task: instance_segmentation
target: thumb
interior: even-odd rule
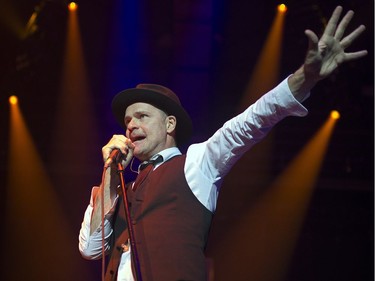
[[[312,51],[310,50],[316,51],[318,49],[318,45],[319,39],[317,35],[312,31],[308,29],[306,31],[305,29],[305,34],[308,38],[308,51]]]

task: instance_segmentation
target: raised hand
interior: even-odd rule
[[[348,11],[339,23],[339,21],[343,8],[339,6],[335,8],[335,9],[327,25],[321,38],[319,39],[317,35],[311,30],[306,30],[305,33],[309,40],[309,45],[306,57],[303,65],[292,75],[288,79],[288,84],[291,91],[297,100],[302,101],[306,98],[308,94],[318,81],[327,77],[344,62],[361,58],[367,54],[366,50],[347,53],[345,51],[365,29],[365,25],[362,25],[357,28],[351,33],[343,38],[346,29],[354,14],[354,11]]]
[[[365,29],[364,25],[360,26],[347,36],[343,37],[346,29],[355,13],[352,11],[348,11],[339,23],[339,21],[343,8],[339,6],[335,8],[335,9],[327,25],[321,38],[319,39],[317,35],[311,30],[306,30],[305,33],[309,40],[309,46],[304,65],[304,67],[306,78],[320,80],[325,78],[331,74],[335,69],[343,63],[352,60],[358,59],[366,55],[368,51],[364,50],[347,53],[345,51]]]

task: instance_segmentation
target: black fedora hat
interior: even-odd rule
[[[178,96],[170,89],[160,85],[154,84],[140,84],[133,88],[124,90],[118,93],[112,100],[112,111],[117,121],[125,131],[126,127],[124,123],[124,116],[126,108],[130,105],[137,102],[141,102],[150,104],[162,110],[168,114],[175,116],[177,120],[176,133],[176,141],[178,145],[180,145],[188,141],[192,133],[192,122],[189,115],[182,106]]]

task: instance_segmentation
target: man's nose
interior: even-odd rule
[[[127,126],[128,130],[130,130],[130,131],[137,127],[138,126],[136,121],[135,119],[131,119]]]

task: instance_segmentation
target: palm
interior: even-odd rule
[[[342,7],[337,7],[333,13],[329,21],[321,38],[319,40],[315,33],[310,30],[306,30],[305,32],[309,39],[309,47],[305,61],[304,67],[306,72],[313,76],[318,80],[322,79],[328,76],[341,64],[347,61],[362,57],[367,54],[367,51],[361,51],[349,53],[345,53],[345,49],[366,29],[363,25],[360,26],[350,34],[343,38],[344,32],[354,14],[351,10],[344,16],[340,23],[338,23],[340,15],[342,11]]]

